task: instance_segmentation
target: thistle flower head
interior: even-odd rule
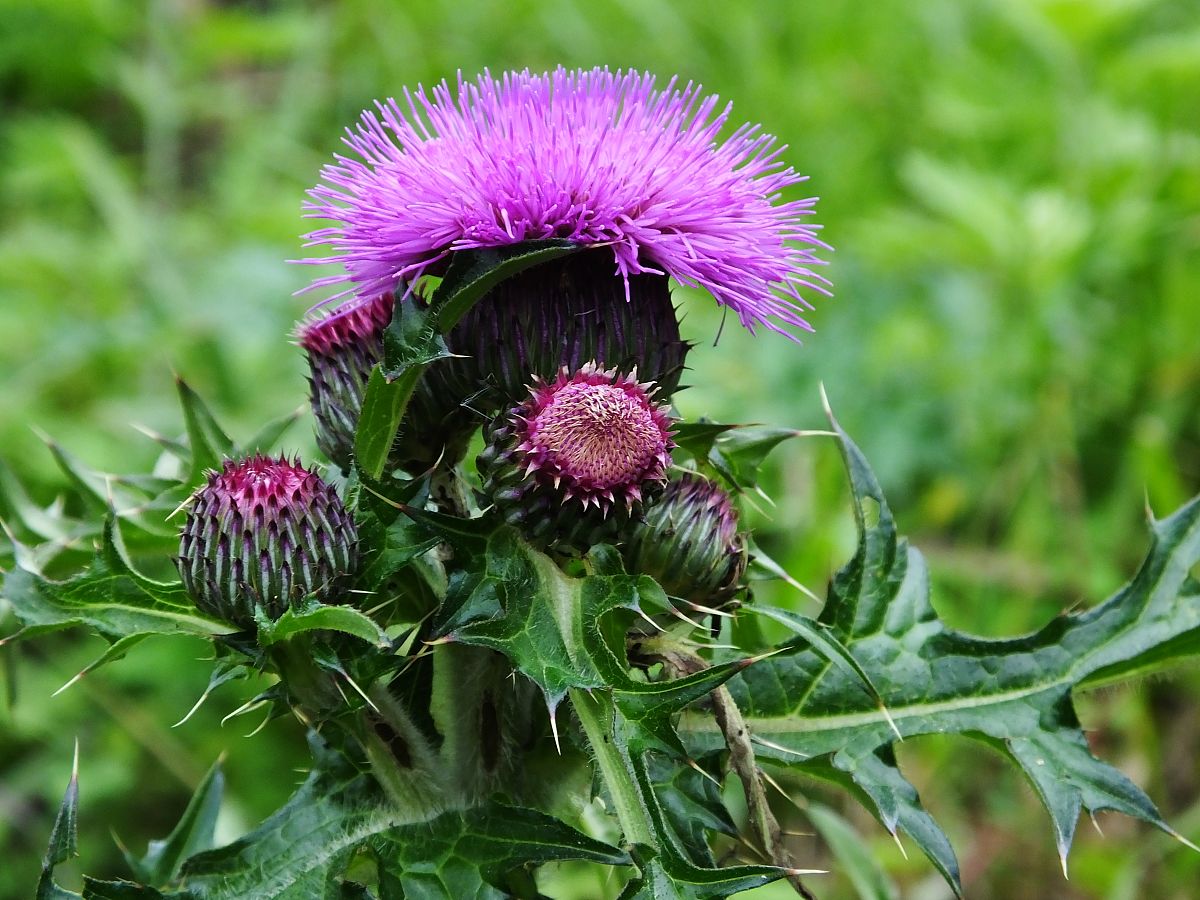
[[[686,474],[668,485],[661,495],[645,507],[642,520],[635,525],[624,547],[624,554],[630,571],[649,575],[657,580],[667,593],[702,605],[725,600],[736,590],[747,563],[745,542],[738,531],[737,513],[727,492],[716,484],[698,475]]]
[[[362,301],[357,300],[340,306],[329,313],[312,318],[302,324],[297,330],[298,343],[308,354],[319,356],[334,356],[349,349],[380,345],[383,333],[393,316],[394,298],[392,292],[384,292]]]
[[[365,301],[347,303],[332,312],[303,323],[297,331],[298,342],[306,352],[309,365],[310,402],[316,422],[317,443],[323,453],[345,471],[349,471],[353,456],[355,435],[366,384],[372,368],[382,358],[384,332],[392,317],[394,302],[392,293],[383,293]]]
[[[227,460],[220,471],[213,471],[192,499],[181,538],[178,567],[185,586],[199,609],[246,628],[253,626],[256,606],[272,618],[278,618],[289,606],[312,594],[324,602],[340,602],[347,577],[355,568],[355,525],[333,487],[295,460],[258,455],[239,460]]]
[[[420,89],[369,109],[345,140],[351,153],[326,166],[306,205],[307,215],[336,223],[308,233],[310,245],[330,245],[332,255],[304,262],[344,264],[345,272],[315,281],[314,286],[345,284],[344,292],[371,297],[433,272],[454,251],[557,238],[611,248],[615,275],[627,280],[637,273],[667,273],[684,285],[702,287],[750,328],[760,325],[792,336],[792,329],[812,330],[802,315],[804,288],[826,293],[826,280],[815,273],[816,226],[807,223],[816,198],[783,202],[779,191],[805,179],[781,161],[782,146],[755,125],[742,125],[719,142],[731,110],[693,84],[672,80],[660,89],[648,73],[558,69],[547,73],[509,73]]]
[[[653,401],[653,386],[636,381],[636,371],[627,378],[614,370],[602,370],[592,361],[573,374],[564,368],[553,382],[535,382],[528,400],[514,414],[518,442],[516,452],[527,473],[563,492],[563,501],[575,499],[604,511],[617,501],[628,507],[641,500],[645,484],[664,481],[672,447],[669,413]]]

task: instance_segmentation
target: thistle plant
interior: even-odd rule
[[[719,898],[780,880],[813,897],[818,873],[790,847],[767,785],[799,803],[811,778],[845,788],[893,835],[919,848],[957,894],[961,876],[952,846],[896,763],[895,743],[920,734],[962,734],[996,748],[1024,772],[1044,804],[1064,870],[1079,813],[1112,808],[1175,834],[1142,789],[1091,753],[1073,710],[1073,690],[1140,674],[1194,654],[1200,632],[1200,499],[1151,524],[1150,550],[1135,577],[1108,600],[1021,638],[988,641],[948,629],[933,611],[923,556],[902,538],[881,486],[826,404],[827,431],[845,462],[859,546],[832,577],[818,618],[760,601],[750,579],[785,575],[757,546],[742,517],[766,455],[803,431],[685,421],[670,406],[687,361],[669,281],[703,289],[747,326],[791,336],[808,329],[806,292],[825,293],[813,199],[782,199],[803,178],[785,164],[775,138],[749,125],[721,137],[731,111],[699,88],[632,72],[562,71],[489,75],[408,93],[368,111],[311,193],[307,213],[332,223],[307,234],[343,270],[313,285],[339,288],[299,328],[323,470],[265,452],[285,428],[273,424],[239,447],[181,382],[187,440],[161,439],[167,463],[155,479],[109,479],[138,502],[111,503],[103,523],[69,523],[98,546],[92,561],[63,581],[49,576],[69,547],[13,540],[17,565],[4,575],[3,593],[30,636],[67,626],[88,626],[112,642],[99,666],[151,633],[202,635],[214,644],[214,680],[264,679],[257,703],[308,728],[313,764],[305,782],[282,808],[232,845],[212,847],[221,780],[211,773],[171,836],[130,861],[129,881],[84,880],[85,898],[544,897],[543,863],[569,861],[612,869],[608,893],[625,898]],[[73,778],[51,838],[37,897],[77,896],[56,884],[54,869],[73,852],[78,796]],[[179,579],[156,581],[141,569],[175,559]]]

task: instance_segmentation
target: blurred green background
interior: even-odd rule
[[[300,256],[300,200],[361,108],[408,85],[491,68],[609,65],[693,78],[735,103],[734,119],[761,122],[790,145],[786,160],[812,177],[837,297],[817,301],[816,332],[799,348],[772,334],[753,339],[730,323],[713,348],[721,317],[707,298],[682,294],[688,335],[698,341],[684,414],[820,428],[819,383],[878,471],[902,526],[931,559],[937,608],[955,626],[992,636],[1031,630],[1063,609],[1097,602],[1131,573],[1145,547],[1144,505],[1165,514],[1200,489],[1200,10],[1194,0],[826,0],[822,2],[467,2],[135,0],[0,0],[0,456],[45,504],[64,484],[32,424],[95,465],[127,472],[152,465],[155,448],[129,427],[179,430],[170,372],[184,374],[239,436],[304,402],[303,366],[289,332],[308,304],[293,295],[314,273],[283,261]],[[224,686],[188,724],[172,729],[207,683],[204,645],[154,639],[57,698],[49,695],[103,648],[97,640],[69,634],[3,650],[16,697],[0,714],[0,898],[29,896],[77,738],[81,745],[83,868],[93,875],[123,874],[110,828],[135,851],[164,834],[209,763],[225,752],[230,792],[221,835],[235,837],[286,797],[306,757],[297,729],[281,721],[246,739],[256,721],[221,722],[256,686]],[[969,897],[1195,898],[1200,856],[1127,819],[1101,817],[1105,838],[1084,823],[1064,882],[1046,817],[1018,775],[985,749],[962,739],[925,739],[901,746],[902,763],[958,849]],[[1195,671],[1079,699],[1096,750],[1145,787],[1179,831],[1200,841],[1200,679]],[[767,479],[776,506],[748,513],[764,548],[818,591],[853,543],[836,453],[815,437],[782,448]],[[840,797],[804,787],[848,816],[903,897],[942,898],[949,893],[917,851],[906,861],[879,825]],[[815,837],[795,838],[800,864],[834,869],[812,884],[823,898],[855,897],[851,874]],[[304,418],[285,446],[311,454],[310,420]],[[599,896],[600,887],[577,884],[577,897]]]

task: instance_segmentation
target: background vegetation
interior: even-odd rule
[[[1166,512],[1200,490],[1200,12],[1193,0],[903,0],[791,2],[485,2],[126,0],[0,0],[0,456],[40,503],[51,502],[65,484],[31,424],[97,466],[127,471],[152,464],[155,449],[128,425],[178,431],[170,372],[181,372],[241,434],[304,401],[303,364],[288,335],[308,304],[292,295],[314,272],[283,263],[301,255],[299,203],[346,126],[377,96],[482,68],[610,65],[692,78],[735,102],[735,119],[760,121],[790,144],[786,159],[812,176],[838,296],[817,302],[816,333],[802,346],[725,327],[709,299],[680,292],[689,336],[701,342],[680,407],[688,414],[818,428],[822,380],[843,423],[873,461],[903,527],[930,555],[938,609],[956,626],[993,636],[1031,630],[1065,608],[1096,602],[1128,576],[1144,548],[1143,506]],[[172,730],[206,685],[201,646],[159,639],[55,698],[49,695],[99,652],[94,640],[70,635],[3,649],[10,699],[0,718],[0,897],[28,897],[69,767],[72,740],[82,745],[83,859],[93,875],[123,873],[108,827],[134,849],[165,832],[213,758],[226,752],[230,799],[220,830],[231,839],[284,799],[306,757],[295,723],[275,721],[250,739],[245,718],[219,726],[255,686],[224,686],[188,724]],[[970,897],[1187,898],[1200,880],[1200,856],[1118,816],[1101,820],[1106,837],[1081,828],[1068,883],[1059,872],[1048,822],[1017,773],[969,742],[921,738],[900,748],[907,770],[957,846]],[[1180,832],[1200,840],[1200,679],[1194,671],[1081,700],[1096,749],[1145,786]],[[835,451],[813,438],[780,451],[769,480],[775,506],[748,513],[769,553],[818,591],[852,539]],[[803,794],[842,809],[905,897],[945,897],[946,887],[918,853],[906,861],[877,823],[840,799],[806,787]],[[815,837],[796,837],[797,858],[836,871],[815,884],[823,897],[854,897],[851,874]],[[307,418],[285,446],[312,455]],[[577,897],[599,896],[599,886],[575,884]]]

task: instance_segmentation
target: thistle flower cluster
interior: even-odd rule
[[[356,435],[370,373],[383,360],[393,317],[407,305],[416,316],[426,307],[425,279],[443,274],[453,254],[550,238],[574,244],[577,250],[494,284],[443,337],[450,355],[423,370],[392,445],[387,468],[392,473],[454,472],[472,436],[482,428],[484,446],[477,458],[480,507],[549,551],[581,554],[600,541],[621,545],[629,568],[657,577],[669,593],[698,602],[726,599],[740,584],[746,555],[730,496],[710,482],[688,475],[669,482],[674,445],[670,399],[680,385],[689,346],[681,337],[668,279],[706,290],[752,331],[759,325],[789,335],[806,329],[804,288],[824,293],[827,282],[815,273],[818,226],[809,223],[815,199],[781,200],[780,193],[805,179],[781,161],[776,139],[747,124],[720,139],[731,110],[693,84],[666,83],[638,72],[556,70],[545,74],[521,72],[418,89],[367,111],[345,140],[350,152],[325,167],[306,204],[307,215],[332,222],[307,234],[310,245],[328,245],[331,255],[301,262],[341,264],[342,272],[313,282],[342,289],[297,331],[310,366],[310,395],[321,453],[353,479]],[[338,603],[354,570],[355,527],[333,487],[295,461],[256,457],[226,463],[196,494],[181,541],[180,570],[199,607],[248,628],[256,611],[274,617],[306,595]]]
[[[671,80],[660,90],[653,76],[636,72],[558,70],[542,74],[522,72],[439,85],[376,104],[344,140],[352,154],[326,166],[306,205],[309,216],[337,223],[308,233],[310,245],[331,245],[333,254],[306,262],[342,264],[344,272],[316,280],[313,286],[344,285],[343,292],[369,298],[433,274],[456,251],[555,238],[611,249],[614,273],[626,282],[636,273],[667,273],[682,284],[700,288],[734,311],[746,327],[811,330],[801,311],[810,306],[801,291],[826,292],[827,282],[812,269],[822,261],[812,251],[825,246],[808,220],[816,198],[779,202],[779,192],[805,179],[781,162],[777,140],[754,125],[741,125],[721,143],[717,139],[732,110],[698,85]]]

